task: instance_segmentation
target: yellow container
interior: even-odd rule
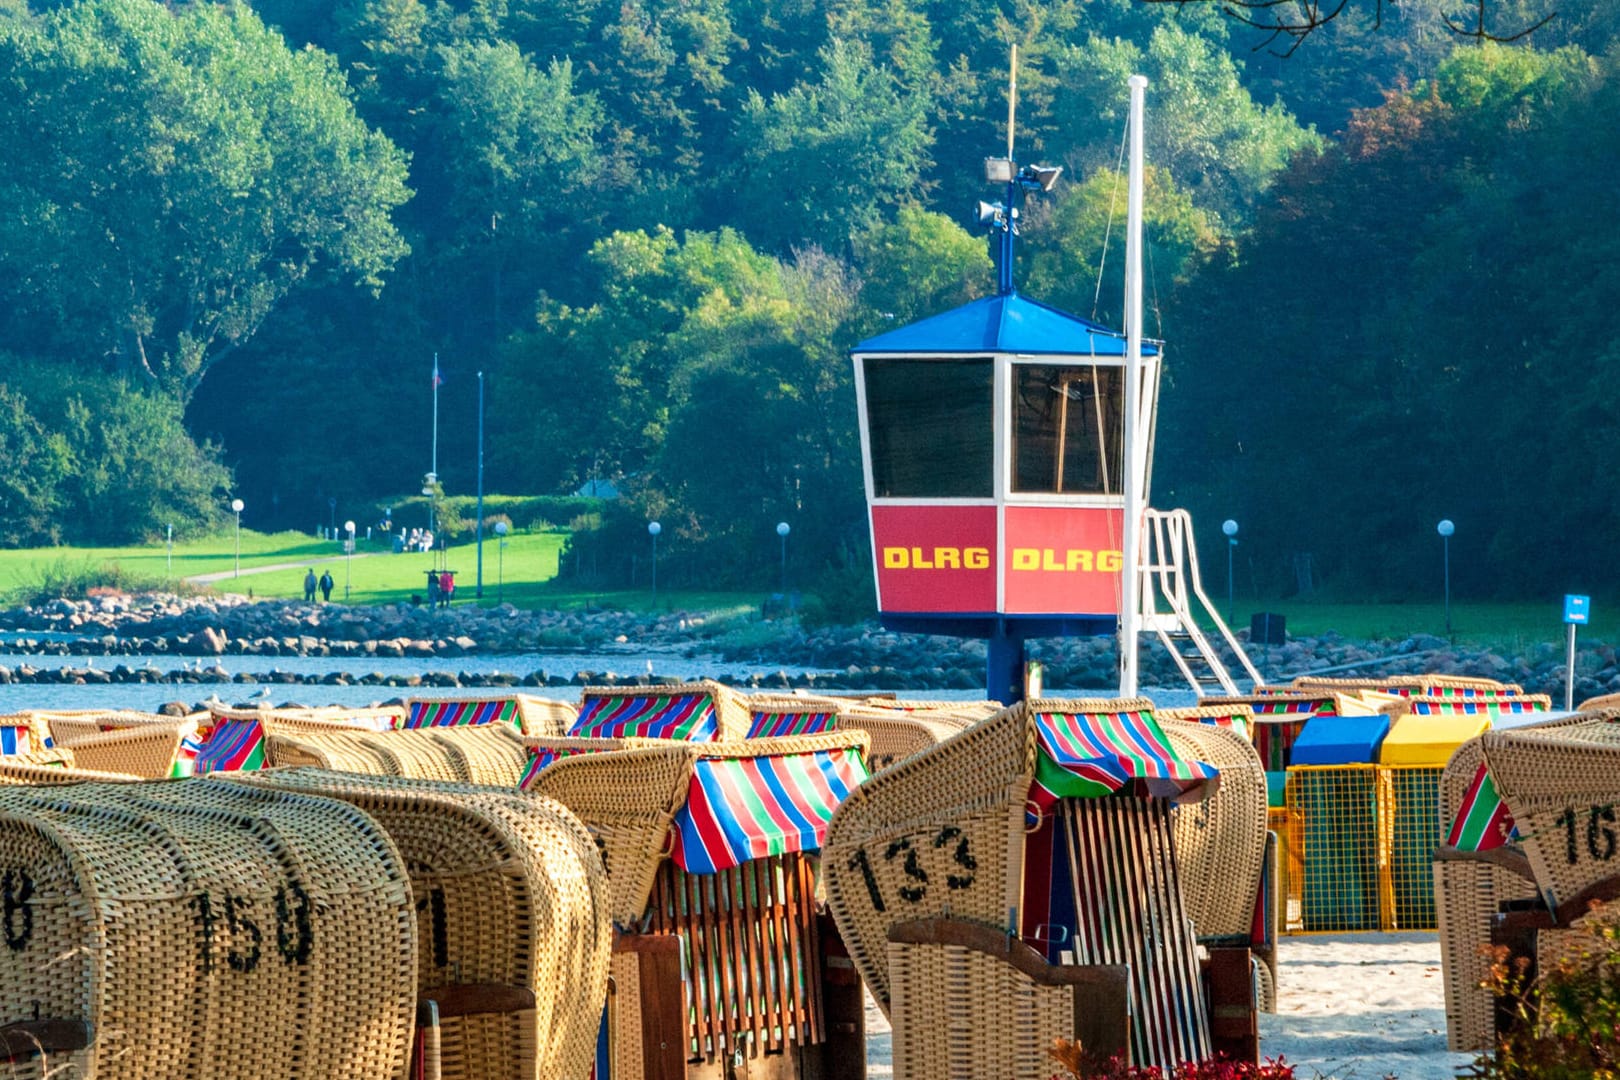
[[[1491,715],[1487,713],[1432,715],[1407,714],[1396,718],[1381,747],[1379,761],[1386,765],[1419,765],[1444,766],[1458,745],[1491,728]]]

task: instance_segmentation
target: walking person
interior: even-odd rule
[[[322,596],[323,602],[329,602],[335,583],[329,571],[324,571],[319,581],[319,586]]]
[[[303,582],[304,588],[304,598],[305,602],[314,603],[317,587],[317,579],[312,566],[307,572]]]

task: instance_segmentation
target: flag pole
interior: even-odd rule
[[[432,440],[431,471],[434,476],[438,476],[437,463],[438,437],[439,394],[440,378],[438,355],[435,351],[432,378],[433,401]]]
[[[484,373],[480,370],[477,374],[478,383],[477,466],[476,552],[476,577],[475,598],[481,599],[483,595],[483,562],[482,558],[483,528],[484,414]]]

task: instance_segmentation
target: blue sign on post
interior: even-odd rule
[[[1590,612],[1590,597],[1583,595],[1571,595],[1564,596],[1564,622],[1570,624],[1588,624]]]

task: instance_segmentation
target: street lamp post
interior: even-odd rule
[[[648,523],[647,530],[651,538],[651,567],[652,599],[654,608],[656,608],[657,600],[657,554],[658,538],[662,529],[661,523],[655,520]]]
[[[1452,630],[1449,579],[1449,541],[1455,530],[1454,523],[1448,519],[1442,519],[1437,526],[1437,532],[1443,539],[1444,578],[1445,628],[1446,636],[1450,637]]]
[[[497,603],[499,604],[502,600],[504,581],[504,550],[506,546],[509,527],[505,520],[495,522],[494,530],[498,538],[498,570]]]
[[[168,578],[172,579],[173,524],[171,523],[167,525],[167,569],[166,573]]]
[[[329,521],[331,538],[335,539],[337,532],[335,518],[335,510],[337,502],[335,496],[328,498],[329,514]]]
[[[240,528],[241,514],[245,505],[242,499],[238,498],[232,500],[230,506],[235,515],[235,548],[234,577],[240,577]]]
[[[1228,596],[1227,619],[1228,627],[1232,624],[1234,616],[1234,582],[1233,563],[1235,548],[1238,542],[1236,538],[1239,531],[1239,524],[1234,519],[1226,519],[1222,525],[1222,532],[1227,537],[1228,545]]]
[[[345,588],[344,595],[345,603],[349,603],[351,588],[351,571],[352,555],[355,545],[356,526],[354,520],[347,520],[344,525],[347,536],[345,543]]]
[[[781,589],[785,603],[791,608],[788,591],[786,542],[791,530],[790,526],[786,521],[777,523],[776,532],[780,539],[781,551]]]

